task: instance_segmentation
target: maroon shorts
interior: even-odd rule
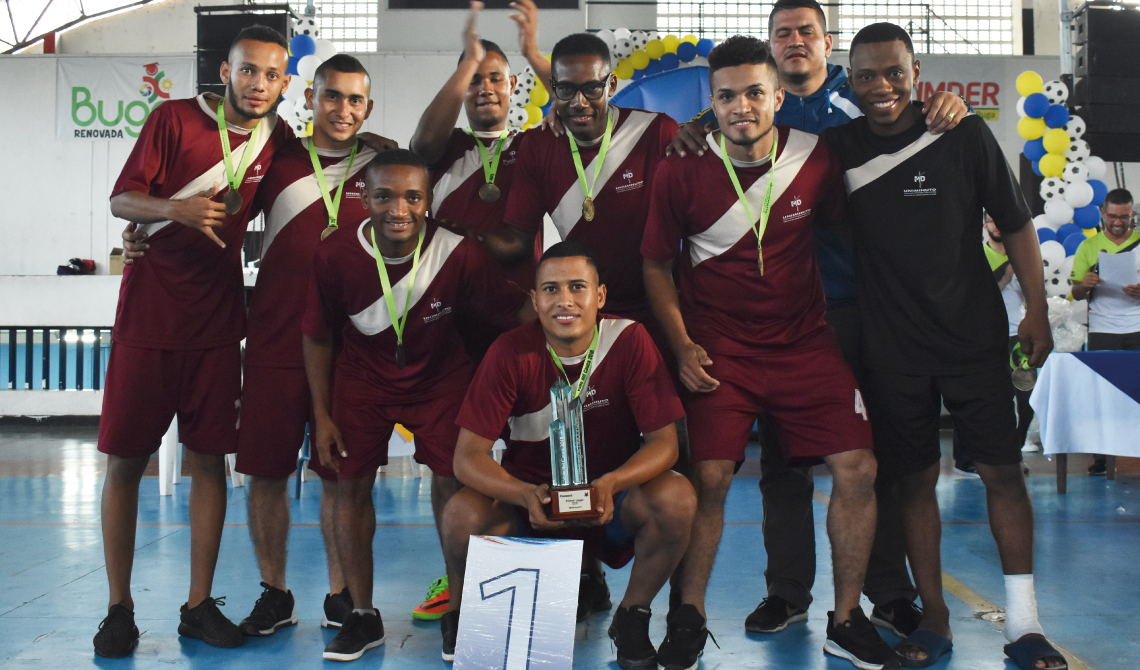
[[[466,390],[421,402],[404,404],[362,403],[335,398],[333,402],[333,418],[340,430],[349,456],[341,460],[340,479],[352,479],[367,475],[388,462],[388,446],[395,424],[401,424],[414,435],[415,461],[429,466],[437,476],[454,477],[452,464],[460,428],[455,424]]]
[[[239,343],[211,349],[187,351],[148,349],[113,343],[108,362],[98,441],[98,451],[121,457],[145,457],[156,452],[173,419],[177,416],[179,440],[186,448],[202,454],[219,455],[237,452],[241,381],[241,356]]]
[[[311,400],[305,370],[301,368],[276,368],[247,365],[243,380],[241,415],[236,467],[239,472],[249,475],[270,478],[284,478],[295,472],[305,437],[306,425],[311,425]],[[320,465],[315,453],[310,452],[309,467],[323,479],[336,481],[336,474]]]
[[[721,384],[715,391],[705,394],[683,393],[682,398],[686,411],[692,461],[715,460],[743,461],[747,439],[758,414],[766,413],[772,417],[787,459],[801,459],[825,456],[855,449],[870,449],[872,445],[871,429],[857,384],[832,337],[823,344],[766,356],[739,357],[710,353],[713,364],[704,370]]]

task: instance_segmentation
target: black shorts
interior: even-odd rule
[[[1008,366],[997,362],[984,371],[954,376],[909,375],[875,370],[865,370],[863,390],[874,433],[874,446],[881,473],[896,477],[916,473],[936,464],[941,458],[939,434],[940,405],[944,404],[953,419],[954,429],[967,456],[976,462],[988,465],[1006,465],[1019,463],[1022,457],[1017,435],[1014,391]]]
[[[1087,350],[1091,351],[1102,350],[1140,350],[1140,332],[1119,334],[1115,333],[1097,332],[1089,332]]]

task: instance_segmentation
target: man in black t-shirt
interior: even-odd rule
[[[896,650],[903,664],[913,667],[930,665],[951,648],[948,606],[943,599],[940,558],[941,521],[935,489],[941,456],[938,431],[940,400],[948,408],[986,487],[991,529],[998,545],[1007,591],[1006,653],[1024,670],[1065,669],[1065,659],[1046,641],[1037,618],[1032,578],[1033,512],[1021,470],[1006,344],[1006,312],[980,243],[983,208],[990,213],[1005,241],[1006,251],[1026,298],[1026,314],[1017,333],[1032,366],[1040,366],[1052,348],[1039,247],[1029,212],[1001,150],[983,120],[976,116],[965,117],[959,126],[941,135],[926,134],[920,107],[911,103],[911,91],[920,74],[910,38],[898,25],[881,23],[867,26],[851,41],[851,83],[865,116],[823,133],[842,159],[854,233],[856,269],[860,299],[866,400],[875,425],[880,472],[897,478],[910,562],[924,610],[922,624]]]

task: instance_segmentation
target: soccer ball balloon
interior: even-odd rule
[[[1083,161],[1091,156],[1091,150],[1087,142],[1081,139],[1076,139],[1071,142],[1065,153],[1065,157],[1070,163],[1074,162]]]
[[[1058,80],[1053,80],[1045,83],[1042,91],[1046,96],[1051,104],[1064,104],[1067,99],[1069,92],[1066,86]]]
[[[302,19],[293,23],[293,35],[302,34],[307,35],[316,39],[320,34],[316,20],[312,18],[302,18]]]
[[[1074,162],[1069,164],[1063,169],[1062,178],[1067,182],[1083,182],[1088,180],[1088,170],[1082,162]]]
[[[648,34],[644,31],[636,30],[631,33],[630,40],[634,46],[635,49],[643,49],[649,42]]]
[[[508,112],[508,122],[511,127],[520,128],[528,122],[528,113],[524,107],[512,106]]]
[[[1042,181],[1039,192],[1042,199],[1048,202],[1063,197],[1066,184],[1059,178],[1053,176]]]
[[[612,49],[612,54],[616,60],[621,60],[629,57],[635,49],[633,41],[629,38],[617,38]]]
[[[1079,116],[1071,115],[1069,120],[1063,128],[1072,140],[1076,140],[1082,137],[1086,130],[1086,122]]]

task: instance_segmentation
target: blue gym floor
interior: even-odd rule
[[[312,667],[322,663],[321,650],[334,634],[318,627],[327,583],[318,519],[319,484],[312,480],[294,502],[288,578],[302,621],[268,638],[252,638],[237,650],[216,649],[176,635],[178,611],[188,589],[187,481],[171,497],[159,498],[157,478],[143,479],[133,588],[141,641],[132,658],[104,660],[94,656],[90,640],[106,610],[106,585],[99,525],[99,502],[103,458],[95,452],[93,427],[29,429],[0,426],[0,599],[0,668],[163,668],[172,666],[265,668]],[[1051,464],[1035,454],[1029,480],[1036,507],[1038,596],[1043,625],[1051,639],[1076,656],[1069,667],[1102,670],[1134,670],[1140,662],[1137,605],[1140,600],[1140,476],[1123,474],[1114,482],[1082,475],[1085,459],[1075,457],[1067,496],[1057,495]],[[765,595],[762,572],[765,562],[760,536],[760,499],[753,461],[749,461],[729,492],[727,523],[708,597],[709,625],[721,648],[709,641],[701,668],[788,668],[849,670],[852,664],[823,656],[826,614],[833,604],[823,505],[817,503],[818,576],[809,621],[774,635],[744,634],[742,621]],[[410,611],[443,568],[430,510],[428,480],[385,477],[374,488],[379,524],[376,537],[377,604],[384,618],[388,642],[354,664],[366,668],[444,668],[437,623],[412,621]],[[987,527],[982,483],[948,474],[939,485],[944,520],[943,561],[955,635],[954,653],[933,667],[959,669],[1015,668],[1003,658],[1001,628],[979,614],[1005,600],[995,547]],[[224,612],[236,621],[248,614],[261,589],[246,525],[245,488],[233,489],[213,594],[228,597]],[[610,616],[599,614],[578,628],[574,663],[580,668],[617,668],[606,632]],[[664,636],[665,593],[655,601],[651,632],[656,643]],[[628,577],[627,568],[607,575],[616,604]],[[824,493],[831,481],[823,475],[815,481]]]

